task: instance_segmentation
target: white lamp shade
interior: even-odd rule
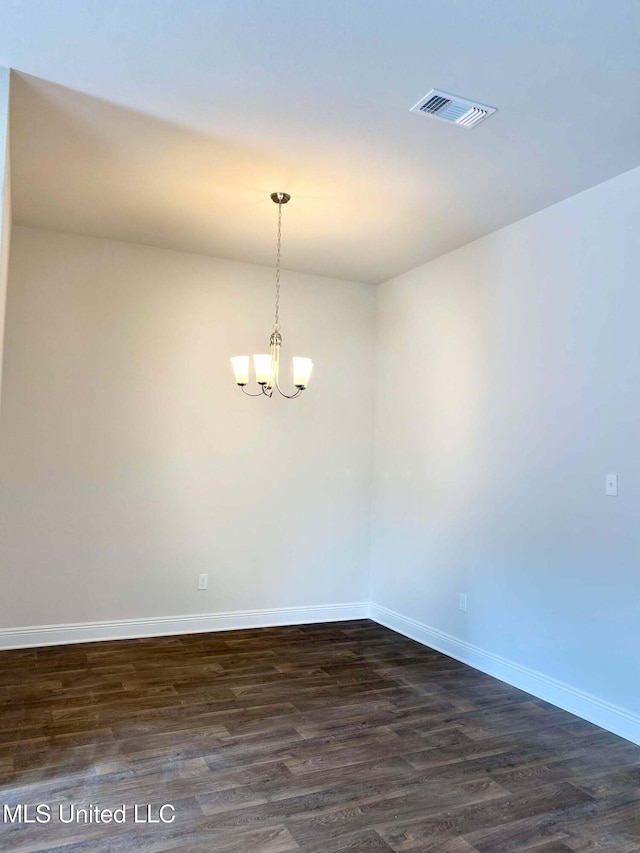
[[[238,385],[244,385],[248,384],[249,376],[249,356],[239,356],[230,358],[235,376],[235,380]]]
[[[310,358],[298,357],[293,357],[294,385],[299,388],[307,388],[313,365],[313,362]]]
[[[253,357],[256,376],[256,381],[260,384],[268,385],[271,378],[271,364],[272,360],[270,354],[254,354]]]

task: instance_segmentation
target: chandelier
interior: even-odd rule
[[[290,199],[290,194],[278,192],[270,194],[272,201],[278,205],[278,216],[275,279],[275,317],[273,331],[270,337],[270,354],[253,354],[255,378],[260,389],[256,394],[245,390],[249,380],[250,357],[245,355],[231,358],[236,383],[246,395],[272,397],[275,389],[286,399],[293,399],[299,396],[308,384],[313,365],[312,359],[293,356],[293,383],[296,389],[292,394],[284,393],[279,384],[280,351],[282,344],[279,321],[282,208]]]

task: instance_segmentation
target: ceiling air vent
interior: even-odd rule
[[[434,89],[432,89],[428,94],[412,107],[410,111],[422,114],[467,127],[474,127],[490,115],[496,112],[496,108],[481,104]]]

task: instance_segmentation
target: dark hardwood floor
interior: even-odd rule
[[[0,774],[3,804],[48,804],[52,820],[47,824],[0,823],[0,849],[15,851],[213,851],[217,853],[333,853],[339,851],[387,851],[460,853],[498,851],[640,851],[640,748],[369,621],[360,621],[0,652]],[[59,806],[67,818],[71,802],[77,807],[126,808],[126,824],[68,824],[59,822]],[[133,805],[152,804],[152,817],[165,802],[175,807],[174,823],[133,823]]]

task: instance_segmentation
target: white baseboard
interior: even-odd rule
[[[640,744],[640,716],[557,680],[492,653],[374,603],[370,603],[369,617],[380,624],[520,689],[624,738],[636,744]]]
[[[369,611],[367,602],[254,610],[221,613],[106,621],[99,622],[0,629],[0,649],[12,649],[96,641],[231,630],[238,629],[341,621],[367,618]]]

